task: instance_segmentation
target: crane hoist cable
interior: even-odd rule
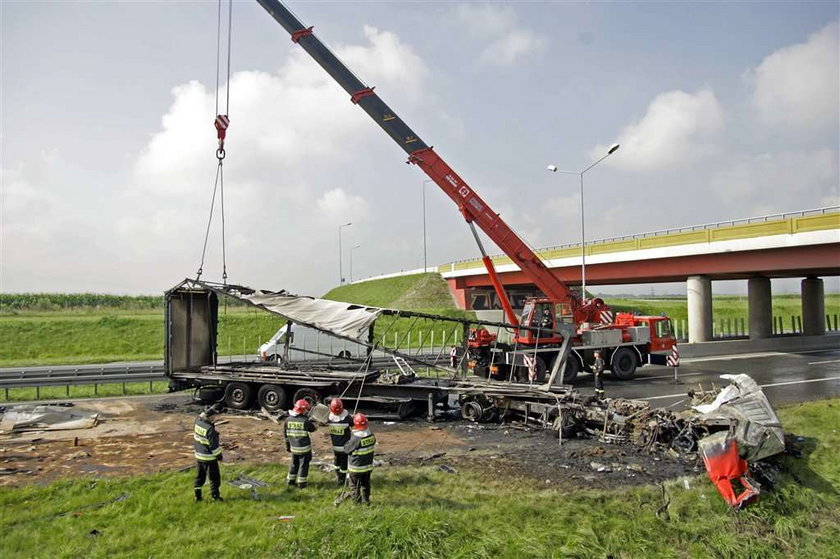
[[[226,132],[229,125],[230,77],[231,44],[232,28],[232,0],[228,0],[228,25],[226,41],[227,47],[225,96],[225,113],[220,113],[219,93],[221,89],[220,83],[222,42],[222,5],[224,0],[218,0],[216,80],[215,101],[216,116],[213,123],[217,133],[218,146],[215,152],[217,160],[217,167],[213,193],[200,264],[196,274],[196,279],[200,279],[203,270],[209,234],[215,208],[216,192],[219,191],[220,207],[222,262],[222,283],[226,284],[227,275],[226,266],[224,194],[223,161],[225,157],[225,145]]]

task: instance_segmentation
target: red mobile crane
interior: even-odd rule
[[[564,379],[571,381],[592,359],[592,351],[600,349],[608,366],[619,379],[632,378],[637,366],[646,363],[651,352],[670,350],[676,343],[671,332],[668,317],[646,317],[620,312],[614,321],[604,323],[603,319],[612,315],[601,298],[582,299],[554,275],[541,260],[462,178],[429,146],[422,141],[398,115],[387,106],[375,92],[352,73],[313,33],[313,27],[305,27],[293,13],[277,0],[256,0],[291,36],[291,40],[303,48],[349,95],[352,103],[360,106],[408,155],[408,163],[417,165],[453,200],[469,225],[482,253],[482,259],[509,323],[527,327],[516,333],[513,347],[496,343],[495,336],[486,331],[476,331],[470,342],[470,362],[478,374],[505,375],[509,366],[523,365],[523,360],[507,355],[504,363],[496,363],[495,356],[499,353],[516,355],[519,346],[534,354],[528,362],[539,381],[564,351],[560,350],[564,340],[561,325],[573,325],[572,348],[565,365]],[[519,320],[514,313],[504,289],[475,229],[476,224],[531,280],[546,297],[528,299]]]

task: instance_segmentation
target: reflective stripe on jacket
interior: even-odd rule
[[[316,428],[310,419],[303,415],[295,415],[288,418],[285,423],[284,431],[286,440],[289,446],[290,451],[294,454],[305,454],[311,452],[311,442],[309,433],[314,432]]]
[[[334,452],[339,453],[344,453],[344,447],[350,439],[351,435],[352,417],[345,411],[343,416],[336,416],[330,413],[328,424]]]
[[[194,453],[197,460],[207,462],[217,460],[222,453],[222,450],[219,444],[219,437],[214,424],[205,419],[199,418],[196,419],[194,427]]]
[[[373,470],[374,448],[376,441],[376,437],[367,430],[362,432],[354,432],[344,449],[348,456],[348,473],[365,473]]]

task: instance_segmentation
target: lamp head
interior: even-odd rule
[[[609,155],[613,153],[618,150],[620,146],[616,143],[617,144],[613,144],[608,150],[607,154]]]
[[[552,172],[557,172],[558,168],[554,165],[548,165],[546,169]]]

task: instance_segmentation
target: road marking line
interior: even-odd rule
[[[808,363],[808,365],[825,364],[836,363],[840,363],[840,360],[831,360],[831,361],[811,362]]]
[[[673,379],[675,375],[671,374],[672,375],[666,375],[650,377],[639,377],[636,381],[643,381],[657,379]],[[710,373],[702,373],[698,373],[680,374],[677,376],[680,378],[708,374]]]
[[[814,379],[797,381],[793,381],[760,385],[759,387],[763,388],[799,384],[828,381],[833,380],[840,380],[840,376],[835,377],[830,377],[818,379]],[[666,399],[685,396],[685,393],[679,393],[675,394],[642,398],[638,398],[642,400],[651,400]]]

